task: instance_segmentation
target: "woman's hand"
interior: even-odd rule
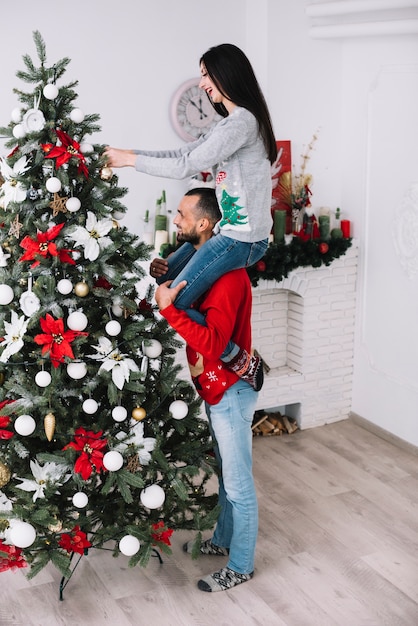
[[[137,155],[131,150],[118,149],[107,146],[104,152],[104,155],[106,159],[107,166],[117,168],[126,167],[128,166],[135,167],[136,157]]]

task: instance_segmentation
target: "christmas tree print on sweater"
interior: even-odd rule
[[[228,228],[233,229],[237,229],[237,227],[246,226],[241,230],[249,230],[247,215],[240,214],[239,211],[244,208],[238,205],[239,196],[236,197],[229,195],[227,191],[223,188],[221,202],[220,202],[223,214],[222,220],[219,225],[221,228],[226,226]]]

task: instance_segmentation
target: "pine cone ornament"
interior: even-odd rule
[[[44,428],[46,436],[49,442],[50,441],[51,441],[54,435],[55,430],[55,426],[56,420],[54,415],[50,412],[45,416],[44,421]]]
[[[9,481],[11,477],[11,472],[10,470],[4,463],[0,462],[0,488],[4,487]]]
[[[134,473],[138,471],[141,467],[138,454],[133,454],[128,458],[126,466],[127,471]]]

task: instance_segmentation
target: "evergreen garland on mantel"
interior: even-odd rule
[[[259,280],[272,280],[279,282],[286,278],[291,271],[299,267],[306,267],[310,266],[316,268],[322,265],[330,265],[333,260],[345,254],[347,250],[352,244],[352,238],[332,238],[326,242],[317,239],[305,241],[295,235],[290,243],[271,243],[268,248],[264,257],[255,265],[247,269],[251,282],[255,288],[258,284]]]

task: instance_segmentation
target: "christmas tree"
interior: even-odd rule
[[[201,530],[212,528],[216,519],[216,496],[205,493],[207,482],[213,471],[210,436],[192,386],[180,377],[181,369],[174,356],[181,344],[152,303],[153,287],[147,287],[145,297],[138,297],[138,286],[145,275],[139,261],[149,258],[150,248],[117,222],[126,210],[121,201],[126,192],[103,160],[104,146],[89,143],[89,136],[99,130],[99,115],[86,115],[74,105],[77,83],[59,84],[70,60],[66,58],[47,68],[45,44],[39,32],[33,33],[39,64],[24,56],[25,71],[19,71],[16,76],[33,87],[31,93],[15,89],[19,103],[8,126],[0,129],[10,153],[1,159],[0,290],[0,570],[28,565],[31,578],[51,560],[64,576],[71,576],[70,557],[111,542],[114,555],[130,555],[129,565],[146,565],[155,548],[170,553],[170,536],[174,529],[196,529],[198,541]]]

